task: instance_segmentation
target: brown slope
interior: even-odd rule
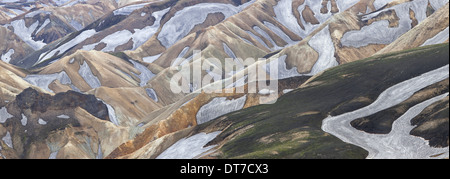
[[[0,102],[0,106],[4,106],[7,102],[4,101],[13,101],[16,95],[18,94],[25,89],[31,87],[32,85],[22,79],[22,78],[26,76],[26,73],[11,65],[0,61],[0,98],[1,98]]]

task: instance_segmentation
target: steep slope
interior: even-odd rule
[[[322,131],[322,121],[329,116],[340,116],[354,113],[348,113],[374,103],[380,94],[396,84],[411,84],[404,80],[425,79],[426,83],[421,83],[414,88],[420,90],[430,84],[439,82],[443,79],[448,79],[448,44],[427,47],[386,55],[378,56],[333,68],[315,77],[305,85],[298,89],[283,96],[274,105],[264,105],[252,107],[222,116],[215,120],[190,130],[186,138],[193,137],[197,134],[203,132],[218,135],[205,146],[214,146],[213,152],[203,157],[224,158],[365,158],[368,154],[361,149],[352,147],[329,134]],[[391,97],[381,104],[394,104],[404,101],[416,91],[403,95],[399,93],[393,93]],[[429,157],[443,153],[439,158],[448,156],[448,148],[434,149],[436,153],[416,157]],[[428,78],[423,74],[437,69],[443,69],[435,75]],[[402,95],[402,101],[388,101]],[[355,133],[346,136],[358,137],[363,134]],[[440,93],[444,97],[448,95],[448,90]],[[336,130],[344,129],[338,125],[333,125]],[[435,94],[427,95],[427,99],[432,99]],[[184,145],[174,145],[181,150]],[[403,150],[392,151],[386,150],[382,152],[398,152]],[[396,157],[380,154],[380,157]],[[177,151],[177,148],[169,148],[170,151]],[[359,145],[358,140],[350,144]],[[383,138],[383,134],[375,137]],[[369,136],[364,140],[372,140]],[[348,131],[353,132],[358,130],[354,129]],[[218,134],[211,132],[222,131]],[[194,149],[199,150],[203,145]],[[416,110],[417,114],[422,110]],[[390,145],[401,145],[396,143]],[[363,145],[363,149],[368,149]],[[373,151],[369,150],[371,155]]]

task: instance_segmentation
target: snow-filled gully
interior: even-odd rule
[[[368,159],[395,158],[411,159],[414,158],[433,158],[430,156],[439,155],[435,158],[444,158],[449,157],[449,147],[443,148],[433,148],[429,146],[429,142],[422,138],[416,137],[409,134],[414,127],[409,121],[419,114],[427,107],[435,102],[447,97],[448,93],[428,100],[417,105],[411,108],[393,123],[392,131],[388,134],[370,134],[353,128],[349,123],[353,120],[373,114],[396,105],[408,99],[416,92],[430,85],[449,78],[449,65],[445,66],[400,83],[384,91],[375,102],[368,106],[355,111],[336,116],[330,116],[323,121],[322,130],[335,136],[343,141],[363,148],[369,152]]]

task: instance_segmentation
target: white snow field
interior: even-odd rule
[[[307,75],[313,76],[329,68],[339,65],[334,55],[335,54],[335,50],[333,42],[330,34],[329,27],[328,25],[324,28],[318,33],[312,37],[308,43],[314,50],[318,52],[319,56],[318,60],[317,61],[311,70],[310,74]]]
[[[14,29],[14,33],[21,39],[26,43],[32,48],[35,50],[41,49],[42,47],[46,45],[43,41],[44,40],[38,41],[33,40],[32,35],[33,33],[36,29],[39,24],[39,21],[37,21],[29,26],[30,27],[27,27],[24,20],[22,19],[18,20],[16,20],[11,22],[10,24]],[[10,25],[5,25],[8,26]]]
[[[47,87],[54,81],[57,80],[59,80],[61,84],[69,85],[73,84],[72,83],[69,77],[64,70],[62,72],[54,74],[38,75],[28,75],[23,79],[26,81],[35,86],[37,86],[49,92],[54,92]]]
[[[237,99],[227,100],[226,97],[219,97],[215,98],[210,102],[202,106],[197,113],[196,117],[198,125],[202,124],[221,116],[225,114],[233,112],[242,109],[244,106],[247,98],[245,94],[244,96]]]
[[[303,75],[301,74],[299,74],[296,66],[288,70],[287,67],[286,61],[287,55],[283,55],[277,59],[271,61],[262,68],[265,68],[266,72],[271,75],[271,77],[273,80],[276,76],[278,80],[283,79],[294,77],[301,76]],[[270,67],[275,67],[278,66],[278,76],[274,75],[273,76],[270,72]]]
[[[22,126],[26,126],[27,125],[28,119],[23,113],[22,116],[21,122]]]
[[[396,105],[406,100],[419,90],[442,80],[449,78],[449,65],[445,66],[397,84],[381,93],[377,100],[369,106],[347,113],[337,116],[330,116],[323,121],[322,126],[322,130],[335,136],[343,141],[363,148],[369,152],[368,159],[381,158],[430,158],[430,156],[445,153],[438,158],[443,158],[448,157],[449,148],[433,148],[428,145],[428,142],[421,138],[412,136],[408,133],[414,128],[411,125],[410,120],[419,114],[425,108],[434,102],[446,97],[449,93],[431,99],[413,107],[394,123],[391,133],[386,135],[380,134],[370,134],[356,129],[351,126],[350,122],[356,119],[371,115]]]
[[[140,86],[143,87],[147,84],[147,82],[151,80],[156,75],[152,72],[146,67],[138,62],[133,61],[135,60],[130,60],[131,62],[134,66],[134,68],[141,72],[139,75],[133,73],[134,75],[140,79]]]
[[[255,2],[255,0],[253,0],[236,7],[230,4],[216,3],[202,3],[187,7],[186,7],[179,11],[168,21],[164,24],[158,36],[158,39],[164,47],[168,48],[187,35],[193,29],[195,25],[203,23],[205,21],[208,14],[220,12],[225,16],[225,19],[233,15],[238,13],[251,4]]]
[[[8,131],[4,137],[2,139],[9,148],[13,148],[13,144],[11,135],[9,131]]]
[[[97,33],[94,29],[90,29],[82,32],[77,36],[68,42],[61,45],[57,48],[47,53],[42,53],[39,59],[36,63],[37,64],[38,64],[56,55],[58,55],[64,53],[71,48],[75,46],[81,42],[91,37]]]
[[[206,152],[215,147],[215,146],[202,147],[204,146],[209,142],[219,135],[222,131],[216,131],[218,132],[213,132],[208,134],[204,133],[200,133],[195,135],[188,138],[184,138],[178,141],[167,149],[156,158],[157,159],[192,159]]]
[[[0,123],[5,123],[8,118],[12,118],[13,116],[6,111],[8,110],[4,107],[0,109]]]
[[[134,29],[134,34],[128,30],[124,30],[118,31],[109,35],[105,37],[100,41],[96,43],[88,45],[83,46],[82,50],[93,50],[97,45],[101,43],[105,43],[107,45],[100,51],[106,52],[110,52],[115,51],[116,47],[125,44],[131,40],[133,41],[133,46],[132,50],[136,49],[143,44],[148,40],[156,33],[160,26],[160,22],[162,18],[171,8],[169,8],[159,11],[153,12],[152,15],[156,19],[153,25],[144,27],[143,29]],[[141,8],[144,6],[140,7]]]
[[[158,97],[154,89],[150,88],[147,88],[145,89],[148,96],[156,102],[158,102]]]
[[[10,62],[11,58],[11,57],[14,53],[15,52],[14,49],[10,49],[4,54],[2,54],[0,59],[5,62],[8,63]]]
[[[119,120],[117,118],[114,108],[110,105],[103,101],[102,101],[107,107],[109,115],[110,121],[117,126],[121,125],[120,124]]]
[[[80,68],[78,72],[79,74],[90,87],[94,89],[97,88],[98,88],[101,86],[101,82],[100,81],[92,72],[90,68],[90,67],[86,61],[84,61]]]
[[[50,19],[46,19],[44,22],[36,32],[35,34],[37,34],[50,23]]]
[[[149,4],[151,3],[141,3],[143,4],[138,4],[126,6],[113,11],[113,14],[116,15],[125,15],[125,16],[129,15],[134,11],[138,9],[140,9]]]
[[[144,62],[148,63],[152,63],[158,59],[162,54],[162,53],[157,55],[145,57],[143,59]]]
[[[449,27],[447,27],[447,28],[437,34],[433,37],[424,42],[425,43],[420,46],[423,46],[438,44],[443,43],[448,39],[449,39]]]

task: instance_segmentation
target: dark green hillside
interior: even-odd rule
[[[274,105],[260,105],[225,115],[214,121],[200,126],[200,128],[208,128],[224,130],[218,137],[208,144],[223,144],[218,153],[220,158],[365,158],[368,154],[365,150],[345,143],[333,136],[321,131],[322,120],[331,115],[336,115],[355,110],[370,104],[385,90],[393,85],[449,64],[449,44],[444,44],[414,49],[370,58],[339,66],[328,70],[311,81],[304,87],[282,96]]]

